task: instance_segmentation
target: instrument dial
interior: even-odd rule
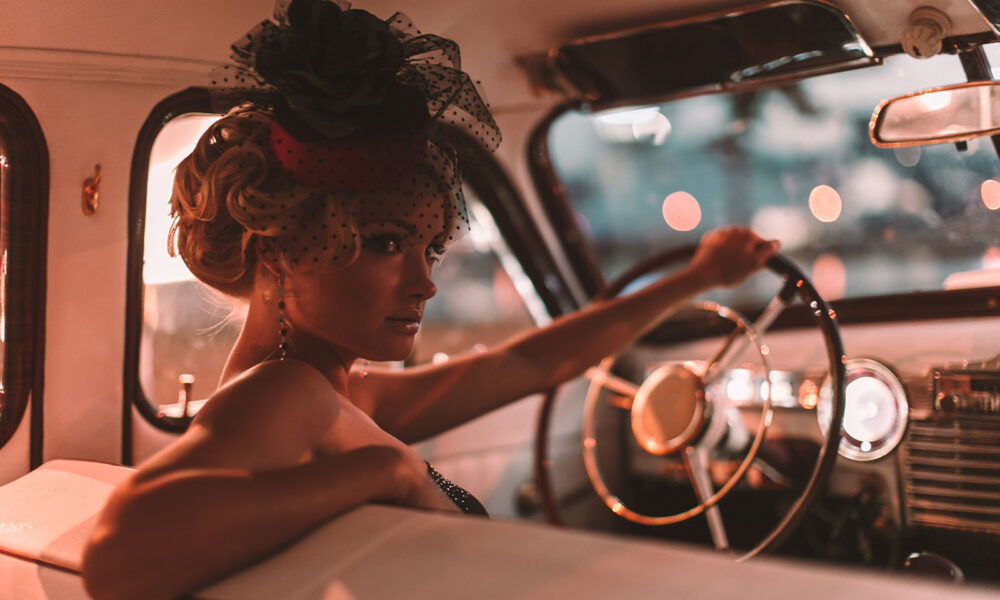
[[[842,437],[838,452],[844,457],[859,461],[871,461],[889,454],[901,440],[907,424],[909,407],[903,386],[892,370],[875,360],[867,359],[850,359],[846,365],[847,380],[845,413],[842,424]],[[830,384],[826,382],[823,387],[817,408],[817,418],[824,434],[828,431],[832,407]]]

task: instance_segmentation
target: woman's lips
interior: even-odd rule
[[[388,317],[386,320],[394,331],[406,335],[415,335],[419,330],[420,322],[420,318],[404,317]]]

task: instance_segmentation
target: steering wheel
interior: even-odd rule
[[[797,266],[779,254],[768,261],[767,268],[781,278],[782,286],[753,324],[733,310],[711,302],[696,302],[690,308],[713,313],[733,324],[733,328],[713,355],[702,361],[669,362],[653,369],[639,385],[611,372],[621,354],[611,355],[586,372],[590,382],[584,409],[583,430],[584,463],[592,486],[612,512],[633,522],[649,525],[667,525],[705,514],[715,547],[721,551],[729,546],[717,503],[737,484],[755,457],[771,419],[770,384],[761,402],[761,418],[739,466],[718,490],[714,490],[708,467],[708,454],[727,437],[726,399],[720,395],[709,396],[705,390],[749,344],[754,347],[763,371],[763,381],[771,381],[767,348],[760,339],[785,308],[799,299],[807,306],[823,336],[828,360],[831,397],[831,423],[842,423],[845,405],[846,361],[834,313]],[[609,489],[596,462],[597,440],[593,413],[604,390],[614,393],[614,405],[630,411],[632,436],[645,453],[661,456],[680,454],[698,502],[693,508],[672,515],[647,515],[631,509]],[[758,544],[736,560],[742,560],[779,548],[818,497],[835,464],[840,440],[840,427],[828,427],[806,486],[777,525]],[[550,481],[547,443],[549,426],[558,387],[547,392],[539,414],[534,447],[534,482],[541,509],[548,522],[562,526]],[[692,257],[697,246],[687,246],[653,255],[626,271],[597,295],[594,300],[612,298],[639,277]]]

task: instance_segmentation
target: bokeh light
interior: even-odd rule
[[[634,109],[615,110],[603,112],[591,117],[597,134],[602,140],[613,143],[650,142],[654,145],[662,145],[670,133],[672,126],[666,116],[659,112],[659,108],[654,106]]]
[[[808,410],[815,409],[818,403],[820,390],[819,387],[815,381],[808,379],[803,382],[798,391],[800,406]]]
[[[632,122],[632,132],[636,141],[650,140],[652,144],[658,146],[664,144],[672,129],[672,125],[666,116],[656,111],[649,120],[638,121]]]
[[[982,258],[982,269],[991,269],[1000,268],[1000,247],[992,246],[985,251]]]
[[[756,210],[751,220],[751,228],[765,239],[776,239],[780,241],[783,251],[787,251],[804,246],[809,242],[810,218],[805,208],[799,205],[791,206],[769,205]]]
[[[668,225],[675,230],[684,232],[694,230],[701,221],[702,213],[698,202],[689,192],[679,191],[670,194],[665,198],[662,208],[663,218]]]
[[[894,153],[897,160],[902,166],[908,167],[912,167],[919,163],[921,155],[921,149],[917,145],[912,147],[902,147],[894,149]]]
[[[898,196],[899,176],[890,166],[890,164],[870,157],[861,159],[845,167],[847,171],[841,178],[841,185],[837,188],[842,197],[850,198],[850,203],[844,207],[845,214],[858,217],[865,215],[878,215],[890,212],[895,206]]]
[[[819,185],[812,190],[809,196],[808,202],[811,214],[818,220],[825,223],[831,223],[835,221],[840,217],[842,210],[842,201],[838,192],[830,186],[826,185]]]
[[[818,256],[812,264],[812,282],[821,296],[828,300],[836,300],[844,297],[846,290],[846,270],[842,260],[835,254],[825,253]]]
[[[993,211],[1000,209],[1000,182],[994,179],[987,179],[980,185],[980,190],[982,201],[986,208]]]

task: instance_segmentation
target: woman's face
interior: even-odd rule
[[[291,326],[291,347],[301,349],[301,336],[315,339],[332,348],[346,365],[356,357],[379,361],[403,360],[411,354],[426,302],[437,292],[431,278],[432,269],[444,251],[443,241],[448,237],[444,231],[445,221],[440,196],[417,199],[420,209],[401,216],[395,201],[370,201],[361,203],[356,217],[363,243],[360,256],[348,266],[313,275],[293,274],[285,278],[288,291],[287,313]]]

